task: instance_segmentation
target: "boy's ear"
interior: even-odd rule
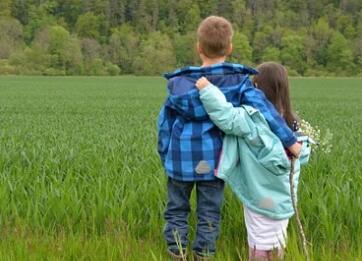
[[[233,46],[231,42],[230,45],[227,51],[227,57],[229,54],[230,56],[233,50]]]
[[[198,41],[196,45],[197,52],[198,54],[202,54],[202,52],[203,54],[202,49],[200,45]]]

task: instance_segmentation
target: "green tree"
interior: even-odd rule
[[[43,73],[46,69],[50,67],[50,62],[51,58],[50,55],[45,52],[41,48],[37,46],[27,47],[21,51],[12,53],[9,60],[10,64],[15,66],[20,74],[31,75],[36,74],[38,75]]]
[[[176,3],[176,10],[175,10],[179,27],[179,32],[182,33],[186,33],[187,31],[185,27],[186,27],[189,21],[188,16],[187,17],[190,8],[193,4],[193,1],[191,0],[178,0]],[[191,29],[194,30],[196,30],[196,28]]]
[[[73,37],[71,36],[62,48],[62,52],[61,55],[63,56],[65,68],[68,75],[77,75],[82,74],[83,54],[82,56],[81,45],[79,39],[74,36]]]
[[[64,28],[60,26],[52,26],[45,29],[38,33],[34,41],[34,50],[40,50],[46,54],[50,55],[50,67],[57,71],[51,71],[50,75],[51,74],[60,74],[55,72],[61,72],[61,74],[68,72],[71,72],[72,74],[80,72],[80,67],[82,63],[82,55],[80,45],[80,43],[77,38],[71,37],[68,31]]]
[[[248,0],[247,3],[247,7],[249,10],[253,19],[254,23],[254,30],[259,31],[260,31],[261,27],[266,26],[264,25],[273,26],[275,25],[271,23],[276,16],[277,8],[278,10],[277,0],[267,0],[269,1],[261,0]],[[285,12],[284,15],[285,17]]]
[[[303,36],[299,34],[287,33],[282,39],[282,47],[280,56],[282,63],[295,70],[300,74],[303,75],[307,67],[307,63],[305,54],[304,49],[304,41]]]
[[[216,14],[217,12],[217,6],[219,1],[217,0],[198,0],[196,1],[199,7],[200,11],[200,16],[202,17],[206,17],[210,15],[211,14]]]
[[[309,26],[309,22],[308,1],[304,0],[296,0],[290,1],[286,0],[282,0],[283,10],[284,15],[288,25],[293,28],[299,28],[302,26]]]
[[[279,30],[279,28],[272,28],[272,27],[268,25],[261,28],[263,29],[255,33],[253,41],[253,56],[254,62],[258,63],[262,62],[262,55],[264,51],[264,49],[270,46],[274,46],[275,47],[281,44],[281,34],[282,34]]]
[[[339,73],[340,70],[345,71],[349,71],[350,73],[353,66],[353,60],[352,51],[350,45],[343,35],[341,33],[337,32],[335,33],[334,33],[332,37],[331,42],[327,49],[327,66],[328,70],[332,72]]]
[[[110,0],[109,3],[107,13],[108,19],[111,26],[117,26],[125,22],[126,18],[126,4],[124,0]]]
[[[231,1],[229,0],[224,0],[222,1],[218,1],[217,6],[217,14],[226,18],[229,18],[230,20],[230,17],[228,17],[232,12],[232,8]]]
[[[326,19],[322,17],[312,26],[311,30],[313,39],[310,40],[314,42],[313,43],[309,45],[309,49],[308,51],[316,62],[316,63],[320,65],[325,66],[327,62],[326,56],[327,48],[331,38],[333,31],[329,26],[329,25]]]
[[[49,28],[49,52],[52,54],[60,54],[69,40],[70,39],[70,35],[68,31],[64,28],[60,26],[53,26]]]
[[[357,67],[358,69],[359,67],[359,72],[362,73],[362,37],[358,39],[357,38],[355,42],[354,41],[353,50],[354,63]]]
[[[278,48],[272,47],[268,47],[264,49],[262,55],[262,61],[271,61],[280,62],[280,50]]]
[[[87,75],[95,75],[100,76],[107,75],[107,71],[103,62],[102,59],[97,58],[85,64],[85,70],[84,74]]]
[[[18,20],[23,24],[27,24],[28,22],[28,17],[29,1],[25,0],[13,0],[12,3],[11,10],[12,16]]]
[[[346,15],[342,15],[340,16],[339,16],[336,23],[337,23],[337,30],[343,34],[347,39],[351,39],[355,37],[357,32],[356,33],[356,29],[353,24],[354,24],[353,21],[352,17]]]
[[[23,40],[23,29],[19,21],[15,19],[11,18],[0,18],[0,31],[2,35],[1,34],[0,41],[0,59],[5,59],[9,58],[12,52],[17,51],[17,50],[22,48],[24,43]]]
[[[51,67],[56,68],[63,69],[64,71],[65,67],[66,59],[64,53],[65,48],[70,38],[70,35],[68,31],[64,28],[60,26],[53,26],[48,29],[48,51],[51,56]]]
[[[0,58],[7,59],[1,63],[6,72],[17,70],[30,73],[63,74],[88,73],[104,74],[133,73],[135,64],[140,68],[140,62],[134,63],[140,54],[144,55],[155,47],[148,48],[144,46],[152,32],[156,31],[172,40],[174,62],[179,66],[199,63],[198,57],[194,52],[195,32],[201,19],[212,14],[224,16],[232,22],[235,31],[234,50],[231,60],[246,63],[258,63],[268,60],[282,61],[300,73],[315,74],[331,73],[333,66],[330,58],[333,47],[332,37],[340,43],[344,43],[334,34],[341,33],[349,46],[343,57],[349,65],[348,53],[352,52],[352,61],[351,66],[357,70],[361,67],[360,42],[362,38],[362,0],[326,0],[271,0],[267,1],[263,0],[176,0],[60,0],[0,0],[1,33],[0,38]],[[49,49],[51,30],[53,26],[60,26],[68,32],[68,40],[64,41],[64,46],[57,48],[58,53]],[[15,18],[18,22],[12,22],[13,27],[4,29],[4,18],[8,19]],[[29,59],[38,55],[40,59],[34,59],[41,65],[28,67]],[[15,37],[10,31],[22,33],[20,38]],[[169,55],[170,51],[165,49],[157,52]],[[73,48],[74,60],[70,55]],[[24,59],[24,63],[19,63],[20,58]],[[50,68],[43,68],[48,63]],[[131,29],[125,29],[129,24]]]
[[[186,32],[187,31],[196,31],[197,27],[201,20],[200,15],[200,11],[199,6],[195,3],[188,7],[187,16],[187,22],[185,25]]]
[[[140,50],[140,55],[135,59],[133,67],[136,74],[154,75],[158,75],[174,68],[176,62],[175,57],[174,51],[172,46],[171,41],[168,36],[163,34],[159,32],[153,32],[141,43]]]
[[[150,0],[149,2],[148,0],[148,5],[149,13],[151,14],[150,17],[151,30],[154,31],[156,30],[158,25],[159,19],[159,5],[158,0]]]
[[[233,51],[230,60],[234,62],[241,63],[248,65],[250,65],[252,60],[252,49],[248,40],[247,36],[240,32],[235,32],[233,38]]]
[[[170,0],[169,2],[168,0],[168,18],[167,16],[168,23],[170,26],[174,28],[174,30],[178,30],[179,28],[178,18],[176,9],[177,7],[176,2],[178,1],[174,0]]]
[[[361,10],[358,15],[357,21],[356,32],[356,33],[358,37],[362,37],[362,10]]]
[[[53,12],[54,4],[53,2],[45,2],[39,5],[29,5],[29,9],[28,14],[29,23],[25,26],[25,39],[28,44],[33,40],[36,33],[40,31],[46,27],[57,24],[56,23],[56,19],[55,18],[51,13]]]
[[[147,12],[146,7],[145,0],[138,0],[137,11],[135,15],[134,22],[135,27],[138,32],[143,33],[149,32],[151,28],[151,18]]]
[[[95,59],[99,59],[101,58],[101,54],[102,48],[100,44],[95,39],[87,38],[83,38],[82,40],[81,38],[80,44],[82,53],[85,63],[87,63]]]
[[[10,0],[1,0],[0,3],[0,17],[10,17],[11,15],[11,7],[12,1]]]
[[[62,18],[66,21],[66,23],[72,27],[73,28],[77,21],[79,15],[81,14],[82,10],[82,0],[63,0],[59,1],[60,0],[57,1],[56,12],[57,17]]]
[[[184,35],[178,34],[176,34],[173,39],[173,44],[175,52],[176,61],[177,67],[182,67],[186,65],[193,65],[199,63],[199,59],[198,55],[196,51],[196,36],[194,32],[190,32]]]
[[[133,73],[133,63],[135,59],[139,53],[139,37],[134,31],[133,27],[125,24],[121,26],[114,30],[111,36],[110,41],[108,47],[108,52],[111,63],[118,65],[122,72],[127,73]]]
[[[79,37],[86,38],[91,38],[98,39],[100,35],[100,21],[98,16],[91,12],[88,12],[84,14],[79,16],[76,23],[76,31]]]
[[[245,17],[247,14],[246,4],[245,0],[234,0],[231,2],[232,8],[232,12],[231,19],[234,24],[241,28],[243,25],[245,21]]]

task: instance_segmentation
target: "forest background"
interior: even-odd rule
[[[125,74],[148,75],[159,75],[176,67],[200,64],[195,52],[196,30],[199,22],[205,17],[212,14],[224,16],[232,22],[235,32],[233,41],[234,51],[229,61],[241,63],[252,66],[268,60],[279,61],[288,67],[290,75],[311,76],[362,76],[362,0],[196,0],[6,0],[0,0],[0,74],[47,75],[118,75]]]

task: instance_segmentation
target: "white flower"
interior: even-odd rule
[[[328,129],[322,134],[318,126],[313,127],[310,123],[303,119],[302,119],[299,124],[300,129],[298,130],[310,138],[315,141],[318,146],[315,146],[314,151],[318,148],[324,153],[330,153],[332,149],[332,142],[333,136],[332,132]]]

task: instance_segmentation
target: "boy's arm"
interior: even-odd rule
[[[210,118],[217,127],[227,134],[230,134],[238,136],[243,136],[251,132],[251,126],[249,126],[246,117],[249,117],[245,109],[242,107],[235,108],[232,104],[227,101],[224,95],[218,88],[211,84],[208,84],[207,87],[200,90],[200,99],[202,103]]]
[[[249,105],[257,109],[261,112],[268,123],[270,128],[275,135],[280,139],[283,145],[291,151],[294,155],[298,155],[300,150],[300,143],[298,146],[297,140],[291,129],[287,125],[285,121],[277,111],[271,102],[268,101],[263,92],[253,87],[248,87],[243,93],[243,95],[241,99],[241,103],[244,104]]]
[[[167,102],[166,100],[166,102],[161,109],[158,118],[157,129],[158,127],[158,152],[163,165],[167,154],[169,146],[171,135],[172,127],[175,120],[175,117],[173,112],[167,105],[166,107]]]

